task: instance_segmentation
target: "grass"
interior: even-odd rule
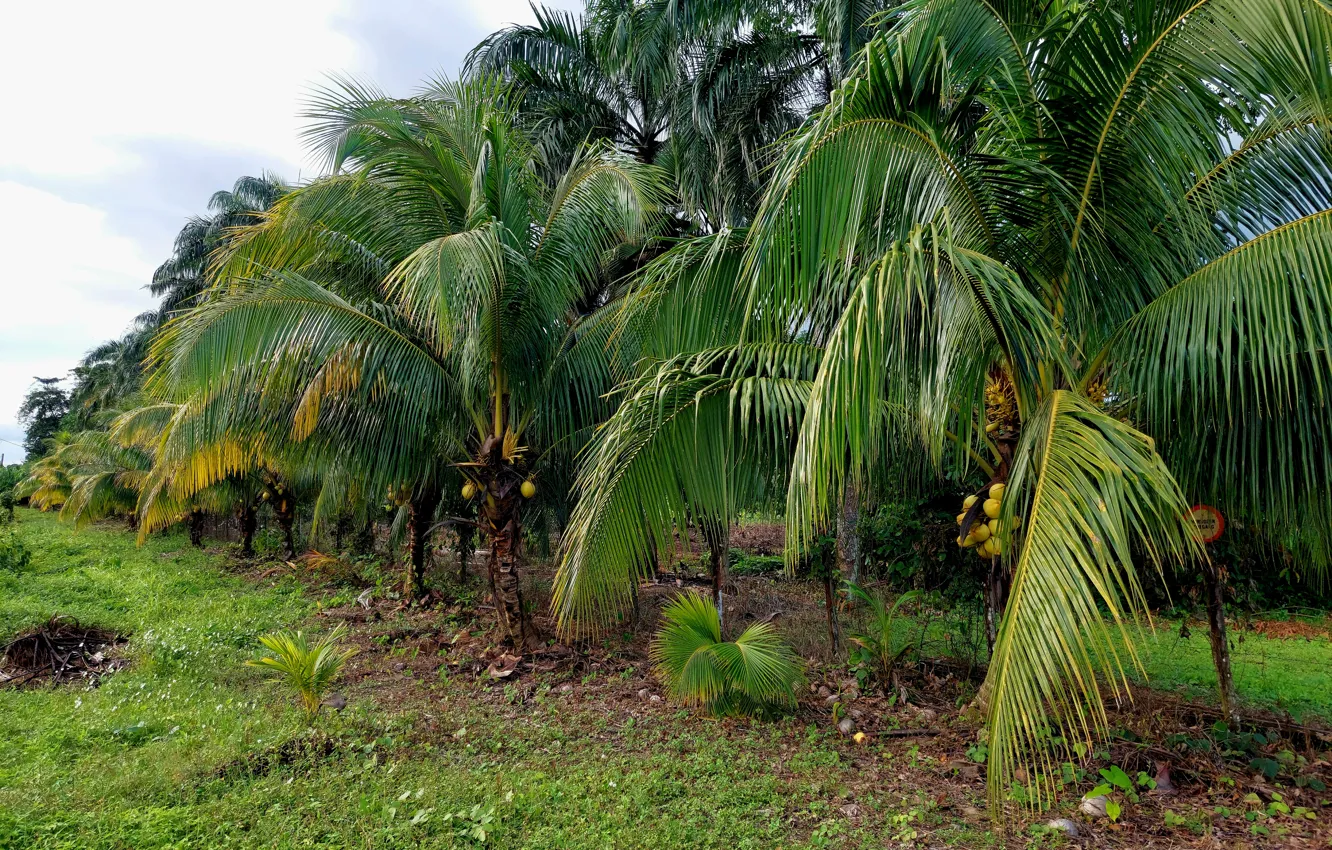
[[[192,550],[183,537],[163,537],[136,549],[132,536],[114,528],[76,532],[48,516],[22,510],[19,532],[35,555],[22,573],[0,573],[0,635],[43,621],[56,612],[131,634],[132,665],[96,687],[0,692],[0,848],[343,848],[347,847],[656,848],[880,847],[910,824],[932,828],[936,840],[968,847],[996,846],[988,832],[944,817],[923,787],[876,781],[854,758],[893,766],[891,749],[849,751],[826,726],[796,721],[736,726],[667,710],[640,716],[633,706],[612,710],[541,686],[508,702],[479,698],[484,685],[463,677],[416,684],[423,697],[409,704],[380,704],[352,688],[349,710],[324,722],[333,749],[285,750],[290,758],[265,758],[304,734],[291,696],[243,665],[267,629],[302,625],[317,607],[291,583],[256,584],[222,571],[221,558]],[[861,812],[853,822],[842,809],[853,803]]]
[[[1232,668],[1237,695],[1242,705],[1288,713],[1298,722],[1332,721],[1332,676],[1327,674],[1332,662],[1332,642],[1325,638],[1303,639],[1274,639],[1258,634],[1230,629],[1229,634],[1232,646]],[[1192,623],[1190,637],[1180,638],[1180,622],[1160,621],[1154,633],[1147,632],[1136,642],[1148,681],[1153,688],[1178,692],[1190,698],[1215,703],[1217,682],[1205,623]]]
[[[982,804],[983,778],[964,783],[940,765],[957,758],[976,731],[965,726],[921,742],[890,739],[859,749],[837,738],[826,716],[803,715],[772,723],[711,720],[637,699],[646,669],[593,669],[524,677],[513,686],[458,672],[467,660],[449,648],[451,668],[392,637],[415,625],[485,639],[439,611],[408,615],[383,608],[383,620],[363,625],[345,713],[324,716],[317,736],[305,732],[292,694],[242,663],[259,652],[258,635],[277,628],[328,629],[319,602],[288,577],[260,582],[228,573],[225,556],[194,551],[182,536],[160,537],[137,549],[130,534],[113,527],[76,531],[49,516],[21,510],[19,531],[35,558],[21,573],[0,571],[0,638],[59,613],[130,634],[131,665],[96,687],[0,691],[0,849],[181,850],[188,848],[589,848],[858,848],[897,846],[915,829],[927,846],[1024,846],[1023,832],[1001,838],[987,824],[958,816],[965,806]],[[1236,675],[1244,699],[1309,717],[1332,702],[1320,675],[1332,650],[1325,641],[1275,641],[1248,633],[1236,646]],[[1143,653],[1153,685],[1207,691],[1212,676],[1204,633],[1181,642],[1166,622]],[[931,622],[926,635],[936,642],[957,623]]]

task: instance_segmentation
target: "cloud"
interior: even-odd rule
[[[301,143],[302,109],[313,89],[339,73],[366,79],[395,94],[410,94],[427,76],[456,74],[467,51],[487,33],[509,22],[534,20],[526,0],[232,0],[224,5],[162,0],[73,0],[63,3],[19,3],[6,8],[5,31],[15,34],[0,52],[0,79],[18,82],[6,88],[7,132],[0,136],[0,251],[7,261],[0,282],[0,440],[19,439],[13,416],[34,375],[64,374],[91,347],[120,334],[134,315],[154,305],[143,288],[187,217],[204,212],[208,198],[243,175],[272,171],[289,180],[311,175],[315,166]],[[581,9],[582,0],[557,0],[554,7]],[[0,442],[11,462],[19,450]]]
[[[0,181],[0,256],[6,257],[0,285],[0,384],[0,436],[11,440],[17,408],[35,376],[49,377],[66,373],[86,350],[123,329],[135,315],[154,305],[143,286],[154,268],[131,239],[109,232],[106,211],[67,201],[49,192],[9,181]]]

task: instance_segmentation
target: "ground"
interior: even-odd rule
[[[1237,679],[1252,708],[1289,710],[1303,726],[1276,712],[1242,731],[1221,730],[1206,703],[1206,640],[1196,623],[1193,638],[1180,639],[1180,623],[1159,623],[1156,641],[1145,644],[1144,665],[1158,691],[1135,690],[1136,701],[1111,717],[1117,736],[1103,748],[1061,768],[1069,785],[1055,810],[1036,815],[1015,803],[1003,833],[984,814],[984,752],[976,720],[966,709],[976,677],[958,662],[915,666],[901,694],[861,693],[848,672],[812,659],[809,691],[794,716],[775,722],[709,719],[671,703],[651,674],[642,648],[656,609],[675,587],[645,588],[640,622],[600,644],[535,653],[504,679],[487,672],[500,653],[475,593],[423,610],[405,607],[381,587],[363,608],[355,580],[329,576],[329,564],[261,565],[238,563],[227,551],[198,552],[182,537],[156,538],[140,549],[121,527],[74,530],[45,515],[20,511],[20,534],[35,556],[19,573],[0,571],[0,640],[59,614],[126,635],[124,667],[99,682],[0,688],[0,848],[428,847],[579,848],[1027,847],[1069,843],[1043,826],[1052,816],[1073,818],[1082,834],[1072,847],[1332,847],[1328,720],[1331,647],[1320,625],[1244,630],[1237,645]],[[320,632],[344,621],[357,652],[341,685],[349,704],[305,731],[288,692],[241,662],[256,655],[258,635],[285,625]],[[741,619],[781,609],[777,622],[804,653],[814,653],[821,637],[812,588],[764,577],[744,577],[730,613]],[[1111,795],[1124,809],[1118,824],[1077,814],[1078,797],[1116,767],[1135,788]],[[940,645],[955,641],[956,624],[939,614],[910,625]],[[1170,763],[1178,792],[1158,795],[1139,783],[1158,762]],[[834,705],[871,735],[862,746],[840,736],[833,721]]]

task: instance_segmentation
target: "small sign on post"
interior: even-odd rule
[[[1205,543],[1211,543],[1220,538],[1225,528],[1224,518],[1220,511],[1211,506],[1199,504],[1192,507],[1190,517],[1198,528],[1200,539]]]

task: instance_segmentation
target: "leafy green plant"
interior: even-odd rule
[[[900,648],[893,632],[897,613],[903,604],[912,601],[920,595],[918,591],[911,591],[903,594],[890,604],[882,594],[870,592],[858,584],[848,581],[846,587],[849,596],[866,604],[870,612],[869,628],[863,633],[850,633],[849,640],[856,647],[852,654],[852,661],[863,669],[867,666],[873,666],[881,684],[887,687],[891,682],[894,668],[911,647],[909,643],[903,642]]]
[[[0,570],[5,570],[17,572],[27,567],[31,561],[31,552],[16,531],[8,530],[0,533]]]
[[[258,638],[261,644],[272,651],[274,655],[244,662],[249,666],[264,668],[276,676],[286,680],[298,694],[306,723],[312,725],[321,708],[325,694],[340,673],[346,661],[354,654],[354,650],[339,650],[335,644],[346,635],[346,627],[339,625],[311,646],[301,631],[278,631]]]
[[[803,676],[798,659],[767,621],[751,624],[734,642],[723,641],[717,612],[710,602],[697,594],[685,593],[676,597],[662,612],[664,624],[654,639],[651,654],[657,673],[665,681],[672,696],[687,703],[701,706],[716,715],[772,715],[793,707]]]
[[[492,806],[483,808],[479,803],[469,809],[445,814],[441,819],[452,831],[454,838],[468,846],[485,844],[496,828],[496,809]]]

